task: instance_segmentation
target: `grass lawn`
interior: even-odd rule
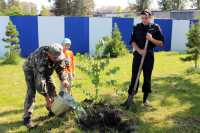
[[[150,98],[151,103],[153,107],[151,108],[144,108],[142,105],[142,98],[141,87],[136,99],[136,109],[126,112],[131,117],[136,117],[138,120],[137,133],[200,133],[200,74],[188,72],[186,71],[193,65],[190,61],[186,63],[179,60],[182,55],[175,53],[166,53],[162,52],[160,53],[156,53],[155,67],[154,67],[152,87],[153,92]],[[0,133],[15,132],[27,132],[27,129],[22,125],[23,105],[26,89],[22,67],[23,61],[18,65],[1,65],[0,68]],[[34,133],[45,132],[64,132],[68,133],[73,132],[83,132],[75,126],[73,119],[69,117],[63,118],[58,118],[44,119],[48,112],[47,112],[44,106],[44,98],[37,94],[36,105],[33,117],[34,122],[39,123],[39,128],[30,131]],[[111,78],[117,80],[118,88],[123,88],[127,89],[131,75],[131,70],[132,54],[115,59],[112,59],[109,67],[116,66],[120,66],[120,71],[116,75],[111,77],[103,76],[104,80]],[[87,75],[81,72],[77,68],[76,73],[76,81],[73,82],[76,87],[80,83],[82,88],[74,87],[73,90],[73,96],[79,101],[85,99],[82,89],[86,89],[90,90],[93,87],[89,81]],[[121,102],[125,100],[126,96],[120,96],[116,95],[114,87],[103,84],[100,91],[102,97],[118,107]],[[54,78],[58,88],[59,88],[59,82],[54,74]]]

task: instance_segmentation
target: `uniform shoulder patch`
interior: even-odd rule
[[[160,25],[155,23],[154,25],[153,23],[153,27],[156,29],[161,30]]]

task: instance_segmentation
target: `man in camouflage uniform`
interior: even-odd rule
[[[33,110],[35,99],[36,90],[42,95],[44,96],[47,103],[46,107],[49,111],[49,115],[53,115],[50,109],[54,98],[56,96],[56,92],[55,87],[52,81],[51,76],[52,75],[54,70],[57,72],[59,78],[64,86],[68,87],[68,84],[67,77],[64,72],[64,69],[66,64],[65,57],[63,51],[63,47],[59,44],[52,44],[54,45],[44,46],[39,48],[30,55],[25,62],[23,68],[27,86],[27,92],[24,104],[24,114],[23,119],[24,125],[28,127],[29,128],[33,128],[34,126],[31,121],[31,117]]]

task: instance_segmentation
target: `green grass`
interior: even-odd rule
[[[131,111],[126,111],[129,117],[136,117],[138,120],[137,133],[195,133],[200,132],[200,74],[196,73],[189,73],[188,70],[194,65],[190,62],[182,62],[179,58],[184,55],[173,53],[156,53],[155,67],[154,67],[152,88],[153,92],[150,98],[151,103],[153,107],[151,108],[144,108],[142,105],[142,98],[141,87],[136,99],[137,108]],[[27,129],[22,125],[23,105],[26,88],[22,69],[23,59],[19,65],[0,65],[0,133],[13,132],[27,132]],[[70,116],[65,118],[58,118],[44,119],[48,112],[47,112],[44,106],[44,98],[37,94],[36,103],[36,107],[34,111],[33,118],[34,122],[39,123],[39,128],[29,131],[34,133],[45,132],[84,132],[76,127],[73,120]],[[117,88],[128,88],[128,84],[131,77],[131,69],[132,55],[129,55],[115,59],[112,59],[109,67],[116,66],[120,66],[120,71],[115,76],[109,77],[103,76],[104,79],[114,78],[117,82]],[[74,81],[75,86],[81,84],[82,88],[73,88],[73,94],[78,101],[82,101],[85,97],[81,89],[86,89],[90,90],[93,87],[89,81],[87,75],[76,69],[76,81]],[[114,90],[115,87],[107,86],[103,83],[100,91],[103,98],[118,106],[121,102],[125,100],[126,96],[117,96]],[[59,88],[59,81],[54,74],[54,78],[58,88]]]

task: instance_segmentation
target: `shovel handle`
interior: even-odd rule
[[[149,41],[147,39],[145,43],[145,49],[144,47],[145,53],[146,54],[142,55],[142,57],[139,68],[137,75],[137,76],[134,86],[133,90],[131,94],[132,97],[134,94],[135,89],[136,90],[138,82],[139,82],[140,75],[141,73],[142,67],[144,63],[144,62],[147,52],[148,45]]]

